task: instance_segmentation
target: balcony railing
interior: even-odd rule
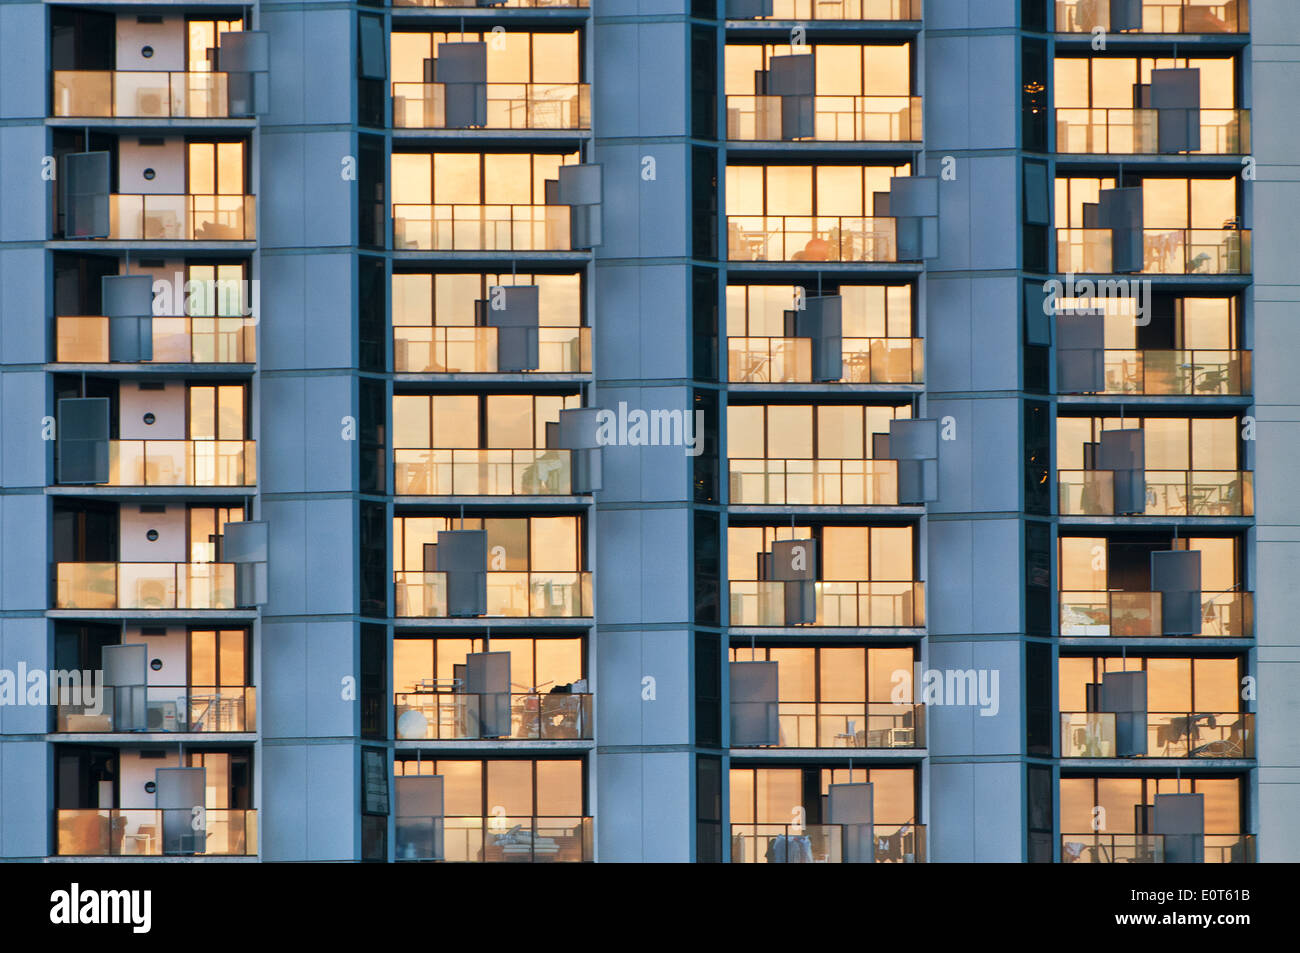
[[[1252,352],[1247,350],[1159,350],[1107,349],[1103,352],[1105,388],[1101,393],[1156,395],[1246,395],[1252,392]]]
[[[397,737],[402,740],[475,740],[485,738],[509,740],[525,739],[576,740],[593,738],[592,695],[588,693],[515,693],[496,695],[442,692],[397,693],[394,698]],[[484,733],[484,715],[488,716],[489,728],[496,730],[496,734]]]
[[[1241,712],[1221,713],[1177,713],[1147,712],[1147,751],[1140,758],[1255,758],[1254,714]],[[1117,715],[1109,712],[1061,712],[1061,758],[1096,758],[1139,757],[1117,754]]]
[[[816,626],[873,627],[921,627],[925,625],[924,602],[924,583],[916,581],[880,582],[852,581],[815,582],[816,604]],[[730,622],[732,626],[785,627],[785,584],[780,582],[750,581],[731,581],[730,586]]]
[[[727,217],[729,259],[733,261],[818,261],[897,262],[896,223],[895,218],[850,216],[732,216]]]
[[[252,486],[256,484],[256,442],[244,440],[114,440],[109,442],[109,486]]]
[[[257,810],[207,809],[203,812],[204,828],[196,831],[189,811],[164,811],[153,809],[61,809],[56,812],[58,856],[255,856],[258,848]],[[172,834],[173,819],[165,814],[180,814],[185,816],[174,820],[179,832]]]
[[[247,195],[146,194],[112,194],[110,198],[110,238],[116,240],[173,241],[250,241],[256,238],[255,196]],[[64,238],[75,239],[80,236],[65,233]]]
[[[730,502],[734,504],[827,505],[898,505],[897,460],[777,459],[730,459]]]
[[[1079,636],[1157,637],[1162,635],[1162,602],[1160,592],[1094,591],[1061,591],[1060,596],[1060,636]],[[1198,635],[1208,637],[1249,637],[1253,635],[1253,593],[1240,591],[1202,592],[1202,630]]]
[[[1158,110],[1125,108],[1056,108],[1057,152],[1072,154],[1159,154]],[[1204,108],[1199,110],[1200,148],[1190,152],[1199,155],[1247,155],[1251,150],[1250,111],[1245,109],[1223,108],[1214,109]]]
[[[399,449],[393,451],[395,488],[396,495],[505,495],[528,496],[567,495],[571,493],[571,456],[569,451],[541,449],[525,450],[495,449]]]
[[[922,97],[910,96],[888,96],[818,95],[813,97],[813,134],[807,141],[918,142],[922,139]],[[726,99],[727,117],[727,139],[734,141],[783,141],[782,95],[727,95]]]
[[[466,250],[528,251],[570,250],[570,210],[568,206],[527,205],[437,205],[393,204],[394,248],[401,250],[461,251]]]
[[[773,15],[759,19],[786,20],[830,20],[907,21],[921,19],[921,0],[773,0]]]
[[[151,363],[253,363],[256,359],[256,325],[247,317],[211,317],[155,316],[151,320],[153,356]],[[56,320],[56,361],[62,363],[108,363],[110,358],[109,341],[109,318],[101,316],[58,316]]]
[[[54,117],[88,118],[97,117],[134,118],[228,118],[228,74],[221,72],[123,71],[54,70],[54,91],[52,107]]]
[[[1253,515],[1253,473],[1248,471],[1165,471],[1147,470],[1145,474],[1145,507],[1140,516],[1210,516],[1247,517]],[[1105,470],[1062,470],[1058,473],[1059,515],[1114,515],[1114,472]]]
[[[732,823],[731,828],[731,863],[845,863],[846,840],[853,838],[864,845],[869,843],[873,858],[862,862],[888,863],[921,863],[926,861],[926,828],[917,824],[872,825],[870,831],[840,825],[744,824]],[[851,847],[847,853],[852,856]]]
[[[1165,863],[1165,835],[1146,834],[1070,833],[1061,835],[1061,862],[1066,863]],[[1203,841],[1204,863],[1255,863],[1255,836],[1244,834],[1207,834],[1198,836]]]
[[[487,616],[536,618],[551,617],[590,617],[593,613],[591,572],[487,572]],[[396,617],[433,618],[447,617],[446,572],[395,572]]]
[[[1144,262],[1141,274],[1180,274],[1194,275],[1249,274],[1251,270],[1251,231],[1242,229],[1169,229],[1147,228],[1143,230]],[[1111,229],[1091,228],[1058,228],[1057,233],[1057,270],[1063,273],[1090,274],[1113,274],[1112,235]]]
[[[592,817],[406,817],[396,817],[395,840],[395,860],[400,861],[496,862],[589,862],[595,860]]]
[[[55,609],[190,609],[201,610],[234,609],[234,563],[63,562],[55,564]]]
[[[849,748],[872,749],[925,748],[925,706],[918,704],[808,701],[804,702],[780,702],[778,706],[780,741],[778,748]]]
[[[486,87],[486,123],[480,128],[492,130],[506,129],[590,129],[590,85],[583,83],[489,83]],[[445,83],[403,83],[392,83],[394,128],[447,129],[445,114]]]
[[[394,342],[394,370],[399,373],[498,373],[498,329],[490,327],[456,326],[433,326],[417,327],[395,326],[393,330]],[[591,329],[586,327],[538,327],[538,373],[591,373]]]
[[[117,690],[112,686],[104,686],[101,703],[93,708],[83,705],[57,705],[57,732],[92,733],[134,730],[153,732],[248,732],[256,729],[256,692],[252,686],[169,686],[150,685],[138,690]],[[137,726],[125,709],[143,704],[144,726]],[[120,711],[130,727],[122,727],[116,719]]]
[[[812,346],[810,338],[762,337],[728,337],[728,368],[730,382],[812,382]],[[842,339],[843,381],[851,383],[921,383],[923,378],[924,347],[920,338],[846,338]]]
[[[1202,34],[1243,33],[1250,29],[1248,0],[1142,0],[1142,33],[1173,34],[1181,33]],[[1110,29],[1110,9],[1108,3],[1095,0],[1056,0],[1056,28],[1058,32],[1091,33],[1095,28]]]

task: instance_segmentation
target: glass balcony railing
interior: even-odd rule
[[[504,495],[527,496],[566,495],[571,493],[571,453],[566,450],[533,449],[529,450],[492,449],[437,449],[427,450],[399,449],[393,451],[395,490],[396,495]]]
[[[250,241],[256,239],[255,198],[250,195],[142,194],[112,194],[110,198],[110,238],[118,240],[171,241]],[[63,238],[76,239],[77,235],[65,234]]]
[[[190,609],[201,610],[234,609],[234,563],[63,562],[55,564],[55,609]]]
[[[258,848],[257,810],[209,809],[203,812],[203,829],[195,831],[189,811],[164,811],[153,809],[62,809],[56,811],[57,849],[58,856],[256,856]],[[174,821],[168,814],[183,815]]]
[[[1254,714],[1241,712],[1223,713],[1177,713],[1147,712],[1147,751],[1141,756],[1118,754],[1116,741],[1117,715],[1105,712],[1061,712],[1061,758],[1105,758],[1128,757],[1165,758],[1255,758]]]
[[[1070,833],[1061,835],[1061,862],[1066,863],[1165,863],[1165,835],[1144,834]],[[1243,834],[1206,834],[1197,836],[1203,843],[1204,863],[1254,863],[1256,859],[1255,835]]]
[[[759,383],[812,382],[812,346],[810,338],[762,337],[728,337],[728,380],[734,382]],[[843,381],[851,383],[921,383],[923,378],[924,346],[920,338],[845,338],[842,342]]]
[[[1158,111],[1154,109],[1110,108],[1056,108],[1057,152],[1071,154],[1159,154]],[[1199,109],[1200,148],[1191,153],[1199,155],[1246,155],[1251,151],[1250,110],[1225,108],[1215,109]]]
[[[576,740],[593,738],[592,695],[588,693],[515,693],[496,695],[441,692],[397,693],[394,697],[397,738],[403,740],[475,740],[485,738],[501,740],[529,739]],[[484,726],[484,715],[488,716],[488,725]]]
[[[456,326],[435,326],[415,327],[397,326],[393,328],[394,370],[399,373],[498,373],[498,329],[490,327]],[[538,327],[538,373],[591,373],[591,329],[586,327]]]
[[[114,440],[109,442],[109,486],[254,486],[256,482],[256,442],[243,440]]]
[[[850,216],[731,216],[727,217],[729,259],[733,261],[830,261],[897,262],[896,223],[895,218]]]
[[[1247,517],[1253,515],[1253,473],[1248,471],[1165,471],[1147,470],[1145,474],[1145,507],[1140,516],[1210,516]],[[1060,470],[1058,474],[1059,515],[1114,515],[1114,472],[1105,470]]]
[[[590,617],[593,613],[591,572],[487,572],[487,616],[536,618],[549,617]],[[395,572],[396,617],[437,618],[447,617],[446,572]]]
[[[926,861],[926,828],[917,824],[871,825],[870,831],[839,825],[804,825],[757,823],[742,824],[732,823],[731,828],[731,863],[845,863],[846,852],[852,857],[852,849],[846,850],[846,840],[853,837],[872,851],[872,858],[861,862],[890,863],[922,863]]]
[[[1160,592],[1092,591],[1064,591],[1059,594],[1060,608],[1060,636],[1158,637],[1162,635],[1162,605]],[[1208,637],[1249,637],[1253,635],[1253,593],[1240,591],[1202,592],[1202,630],[1198,635]]]
[[[461,251],[466,250],[523,251],[549,251],[570,250],[570,210],[568,206],[527,205],[438,205],[393,204],[394,248],[401,250]]]
[[[1251,270],[1251,231],[1237,228],[1215,229],[1168,229],[1146,228],[1143,232],[1144,260],[1141,274],[1219,275],[1224,274],[1249,274]],[[1112,235],[1111,229],[1091,228],[1057,228],[1057,270],[1063,273],[1088,274],[1113,274]]]
[[[228,118],[228,74],[223,72],[123,71],[54,70],[52,108],[54,117],[87,118],[111,117],[122,118]]]
[[[502,8],[588,8],[590,0],[393,0],[393,7],[437,7],[460,8],[489,7]]]
[[[853,581],[815,582],[816,602],[816,626],[871,627],[921,627],[925,625],[924,602],[924,583],[916,581],[880,582]],[[785,627],[785,584],[780,582],[750,581],[731,581],[730,586],[730,622],[732,626]]]
[[[401,861],[492,862],[589,862],[594,860],[593,822],[591,817],[502,817],[424,817],[398,816],[395,820],[395,860]]]
[[[870,749],[925,748],[925,705],[915,704],[847,702],[843,703],[821,701],[782,702],[778,706],[780,739],[779,748],[855,748]]]
[[[907,21],[921,19],[921,0],[773,0],[773,11],[772,16],[758,19],[787,20],[832,20]]]
[[[760,505],[898,505],[897,460],[730,459],[730,503]]]
[[[118,689],[104,685],[101,703],[93,708],[83,705],[57,705],[57,732],[90,733],[122,731],[175,732],[247,732],[256,730],[256,692],[252,686],[166,686],[150,685],[138,690]],[[132,716],[140,713],[127,710],[143,705],[143,724],[138,724]]]
[[[808,141],[918,142],[922,139],[922,100],[915,96],[889,96],[817,95],[812,98],[814,132]],[[726,99],[727,119],[727,139],[734,141],[783,141],[782,95],[727,95]]]
[[[1142,32],[1161,34],[1203,34],[1246,33],[1250,28],[1248,0],[1142,0]],[[1091,33],[1095,28],[1110,29],[1110,8],[1108,3],[1097,0],[1056,0],[1056,31],[1061,32]]]
[[[583,83],[489,83],[486,87],[486,123],[481,128],[490,130],[507,129],[590,129],[590,85]],[[394,128],[447,129],[445,114],[445,83],[402,83],[392,83]]]
[[[151,320],[153,355],[151,363],[252,363],[256,361],[256,325],[247,317],[230,317],[154,316]],[[109,342],[109,318],[101,316],[58,316],[56,320],[56,361],[62,363],[108,363],[110,359]]]
[[[1226,350],[1204,349],[1162,350],[1106,349],[1103,353],[1105,388],[1101,393],[1113,394],[1214,396],[1251,394],[1253,385],[1252,352],[1247,350]]]

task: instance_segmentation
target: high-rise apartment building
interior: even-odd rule
[[[1300,460],[1293,225],[1300,216],[1300,132],[1290,100],[1300,59],[1300,8],[1288,0],[270,0],[2,1],[0,36],[0,858],[368,861],[1241,862],[1300,859],[1300,636],[1300,509],[1288,489]]]

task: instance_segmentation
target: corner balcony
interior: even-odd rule
[[[595,859],[593,818],[589,817],[462,817],[424,817],[400,816],[396,818],[394,857],[398,861],[431,861],[483,863],[504,862],[540,863],[553,862],[591,862]]]
[[[246,195],[153,194],[111,194],[110,199],[110,240],[174,241],[253,241],[256,237],[255,196]],[[74,240],[81,236],[65,233],[64,239]]]
[[[1154,396],[1233,396],[1250,395],[1253,387],[1252,350],[1193,349],[1165,350],[1104,349],[1103,354],[1105,389],[1097,393]]]
[[[869,703],[840,703],[813,700],[802,702],[778,702],[777,710],[781,741],[778,745],[761,747],[829,749],[921,749],[925,747],[925,706],[921,704]]]
[[[896,460],[770,459],[729,459],[730,503],[745,505],[829,505],[862,506],[898,505],[898,473]]]
[[[1117,714],[1108,712],[1061,712],[1061,758],[1180,758],[1197,759],[1216,758],[1251,759],[1255,757],[1254,714],[1241,712],[1219,713],[1183,713],[1145,712],[1146,729],[1145,752],[1139,755],[1117,753]]]
[[[153,316],[151,320],[153,356],[149,363],[159,364],[172,363],[255,363],[256,326],[244,317]],[[109,318],[102,316],[58,316],[56,320],[56,363],[110,363]]]
[[[797,141],[914,143],[922,140],[922,99],[916,96],[817,95],[812,97],[813,136]],[[773,142],[790,141],[783,133],[783,97],[778,95],[726,95],[727,139],[731,141]]]
[[[728,258],[732,261],[781,261],[897,262],[896,218],[850,216],[727,216],[728,242]]]
[[[1141,33],[1168,34],[1226,34],[1250,32],[1249,0],[1142,0]],[[1108,3],[1093,0],[1056,0],[1056,31],[1063,33],[1091,33],[1095,28],[1111,29],[1110,11]]]
[[[584,618],[593,616],[592,577],[590,572],[491,572],[487,576],[487,616],[518,618]],[[402,571],[395,573],[396,616],[403,618],[448,618],[446,572]]]
[[[188,486],[193,487],[250,487],[256,484],[256,442],[247,440],[111,440],[109,446],[109,486],[134,487]]]
[[[163,610],[176,609],[209,610],[235,609],[235,563],[64,562],[55,564],[55,609],[113,610],[118,609]]]
[[[1245,275],[1251,272],[1251,231],[1243,229],[1144,228],[1142,232],[1144,255],[1141,275]],[[1057,272],[1079,274],[1113,274],[1112,231],[1104,228],[1057,228],[1056,232],[1057,246]]]
[[[735,383],[812,383],[812,341],[808,338],[766,337],[729,337],[727,341],[728,353],[728,381]],[[921,338],[859,338],[843,337],[842,341],[843,383],[883,383],[920,384],[924,378],[924,346]]]
[[[52,115],[57,118],[172,118],[217,119],[230,118],[228,98],[228,73],[221,72],[54,70],[53,77]]]
[[[849,863],[845,855],[852,856],[857,845],[871,852],[871,858],[857,861],[871,863],[922,863],[926,861],[926,827],[917,824],[889,825],[862,825],[846,826],[842,825],[740,824],[731,825],[731,863]]]
[[[1126,108],[1056,108],[1057,152],[1064,154],[1102,154],[1153,155],[1160,154],[1158,131],[1158,110]],[[1245,109],[1204,109],[1199,109],[1200,147],[1189,155],[1248,155],[1251,149],[1250,111]]]
[[[486,107],[486,124],[474,129],[495,130],[590,130],[590,85],[585,83],[485,83]],[[445,114],[446,84],[397,82],[392,84],[393,110],[393,127],[399,129],[434,129],[461,128],[447,126]]]
[[[1061,637],[1107,636],[1141,638],[1162,636],[1162,598],[1160,592],[1091,591],[1061,591],[1059,595],[1059,623]],[[1197,637],[1236,638],[1253,636],[1253,593],[1238,591],[1202,592],[1202,630]]]
[[[392,208],[394,244],[395,250],[448,251],[570,251],[570,207],[561,205],[436,205],[394,204]]]
[[[924,583],[919,581],[878,582],[856,581],[820,581],[815,583],[816,619],[813,626],[908,628],[925,626],[924,599]],[[785,584],[780,581],[730,581],[730,625],[734,627],[765,627],[806,628],[786,625],[785,619]]]
[[[190,811],[165,811],[153,809],[62,809],[55,812],[57,855],[81,857],[242,856],[256,856],[258,848],[258,812],[254,810],[206,809],[203,813],[203,829],[193,830]]]
[[[498,373],[498,329],[493,327],[453,326],[429,326],[421,327],[395,326],[393,330],[394,370],[398,373]],[[591,372],[591,329],[586,327],[538,327],[538,369],[532,373],[557,373],[586,374]]]
[[[725,14],[728,20],[745,19],[766,19],[780,21],[800,21],[817,20],[840,21],[913,21],[921,19],[922,0],[772,0],[772,13],[764,17],[754,17],[751,13],[733,9],[733,2],[727,2]]]
[[[1253,517],[1253,473],[1249,471],[1164,471],[1147,470],[1144,475],[1146,488],[1145,509],[1138,516],[1218,517]],[[1059,514],[1063,516],[1084,516],[1115,515],[1115,472],[1107,470],[1059,470],[1058,474]]]
[[[1070,833],[1061,835],[1061,863],[1165,863],[1165,835],[1143,834]],[[1254,863],[1256,859],[1255,835],[1243,834],[1208,834],[1196,836],[1203,844],[1203,863]]]
[[[394,694],[396,733],[398,740],[417,740],[456,741],[490,739],[494,741],[525,740],[590,740],[594,738],[592,716],[594,695],[587,693],[550,692],[544,693],[478,694],[455,692],[415,692]]]
[[[56,731],[62,733],[109,733],[117,731],[137,731],[171,733],[232,733],[256,731],[256,689],[250,686],[173,686],[149,685],[138,690],[122,689],[120,697],[115,697],[118,690],[106,685],[99,712],[84,705],[58,705],[56,711]],[[119,709],[140,704],[141,698],[135,691],[142,692],[144,725],[138,728],[126,713],[119,720],[116,715]],[[121,727],[118,721],[128,721],[129,727]]]
[[[565,450],[453,449],[419,450],[393,450],[395,495],[538,496],[571,495],[572,491],[571,453]]]

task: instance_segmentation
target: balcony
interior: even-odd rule
[[[593,615],[592,581],[590,572],[487,572],[487,616],[529,618],[581,618]],[[447,618],[446,572],[402,571],[395,573],[396,616],[407,618]]]
[[[924,583],[916,581],[880,582],[854,581],[815,582],[816,614],[815,626],[846,627],[921,627],[925,625],[924,602]],[[750,581],[730,581],[730,626],[786,627],[784,582]]]
[[[206,610],[234,609],[234,563],[63,562],[55,564],[55,609],[113,610],[118,609],[160,610],[179,609]]]
[[[172,241],[252,241],[256,238],[255,197],[249,195],[143,194],[112,194],[110,198],[110,240]],[[81,236],[65,234],[64,239],[76,239]]]
[[[1056,112],[1057,132],[1057,152],[1068,154],[1159,154],[1158,131],[1158,110],[1125,108],[1057,108]],[[1251,148],[1249,109],[1199,109],[1201,147],[1190,154],[1201,155],[1247,155]]]
[[[870,832],[859,830],[867,825],[847,828],[841,825],[741,824],[732,823],[731,828],[731,863],[844,863],[846,836],[865,842],[869,838],[872,860],[863,862],[888,863],[922,863],[926,861],[926,827],[914,824],[872,825]]]
[[[1142,0],[1142,33],[1169,34],[1203,34],[1246,33],[1250,29],[1248,0]],[[1056,30],[1063,33],[1091,33],[1095,28],[1110,29],[1109,4],[1094,0],[1056,0]]]
[[[812,341],[808,338],[764,337],[728,337],[728,380],[743,383],[812,383]],[[924,346],[921,338],[854,338],[844,337],[842,341],[843,381],[847,383],[921,383],[923,379]]]
[[[516,449],[398,449],[393,451],[396,495],[463,495],[542,496],[571,494],[571,455],[568,450]]]
[[[1198,517],[1253,517],[1253,473],[1248,471],[1149,471],[1145,472],[1146,496],[1143,513],[1126,515]],[[1114,494],[1114,472],[1106,470],[1059,470],[1058,475],[1059,514],[1063,516],[1084,516],[1115,515]]]
[[[1160,350],[1106,349],[1103,353],[1105,389],[1099,393],[1156,396],[1228,396],[1247,395],[1252,392],[1252,352],[1245,350]]]
[[[589,693],[512,693],[507,696],[444,692],[397,693],[394,698],[398,740],[477,740],[485,738],[496,740],[589,740],[593,738],[592,707],[593,695]],[[500,713],[503,706],[509,707],[508,734],[492,734],[484,732],[483,713]],[[500,727],[505,728],[505,718],[501,716]]]
[[[849,216],[738,216],[727,216],[728,240],[728,258],[733,261],[782,261],[897,262],[896,223],[895,218]]]
[[[897,464],[896,460],[752,459],[730,459],[730,502],[734,504],[757,505],[834,505],[855,506],[898,505]]]
[[[542,863],[547,862],[590,862],[594,860],[593,818],[589,817],[422,817],[400,816],[395,819],[395,860],[400,861],[492,862]]]
[[[258,848],[257,810],[208,809],[203,812],[205,827],[202,831],[193,831],[189,811],[164,811],[153,809],[62,809],[56,811],[57,844],[56,851],[59,856],[94,856],[117,857],[152,856],[256,856]],[[183,814],[183,818],[174,822],[186,832],[173,839],[182,849],[164,849],[164,814]],[[167,841],[172,842],[173,817],[167,817]]]
[[[1141,755],[1118,755],[1116,742],[1117,714],[1107,712],[1061,712],[1061,758],[1106,758],[1129,757],[1158,758],[1255,758],[1254,714],[1241,712],[1221,713],[1174,713],[1150,712],[1146,714],[1147,727],[1146,752]]]
[[[85,705],[57,705],[56,731],[71,733],[104,733],[129,730],[176,733],[247,732],[256,730],[256,690],[250,686],[171,686],[149,685],[143,689],[146,727],[115,727],[115,714],[118,705],[126,706],[136,701],[131,696],[115,701],[115,688],[105,685],[100,711],[89,710]]]
[[[1165,863],[1165,835],[1141,834],[1070,833],[1061,836],[1061,862],[1066,863]],[[1204,843],[1204,863],[1254,863],[1256,858],[1255,849],[1255,835],[1239,834],[1208,834],[1200,836]]]
[[[256,359],[256,326],[246,317],[215,317],[155,316],[151,319],[153,355],[151,363],[253,363]],[[109,318],[101,316],[61,316],[56,318],[56,361],[60,363],[109,363]]]
[[[490,327],[447,326],[412,327],[394,326],[394,370],[398,373],[498,373],[498,329]],[[591,373],[591,329],[584,327],[538,327],[538,369],[533,373]]]
[[[1156,592],[1093,591],[1061,591],[1060,596],[1060,636],[1162,637],[1161,593]],[[1253,593],[1237,591],[1202,592],[1202,630],[1199,637],[1253,637]]]
[[[860,142],[918,142],[922,140],[922,100],[916,96],[885,96],[817,95],[812,98],[814,134],[809,141]],[[736,141],[782,141],[782,95],[727,95],[727,140]]]
[[[393,204],[394,249],[432,251],[570,251],[570,210],[569,206],[525,205],[437,205]]]
[[[1242,275],[1251,273],[1251,231],[1237,228],[1213,229],[1194,229],[1186,228],[1164,229],[1147,228],[1143,230],[1144,263],[1141,274],[1204,275]],[[1057,228],[1057,272],[1080,274],[1113,274],[1112,235],[1111,229],[1089,228]]]
[[[480,128],[488,130],[586,130],[590,128],[590,85],[583,83],[486,83],[486,124]],[[445,115],[445,83],[392,83],[394,129],[447,129]]]
[[[781,21],[833,20],[840,21],[909,21],[921,19],[921,0],[773,0],[773,12],[770,17],[760,18]],[[728,20],[734,16],[729,11]]]
[[[781,748],[921,749],[925,747],[925,706],[920,704],[864,703],[842,703],[819,701],[779,702],[778,709]]]
[[[109,486],[134,487],[157,486],[218,486],[243,487],[256,485],[256,442],[244,440],[111,440],[109,444]]]
[[[52,102],[53,116],[59,118],[229,118],[228,101],[228,74],[220,72],[120,71],[54,70],[54,89]]]

